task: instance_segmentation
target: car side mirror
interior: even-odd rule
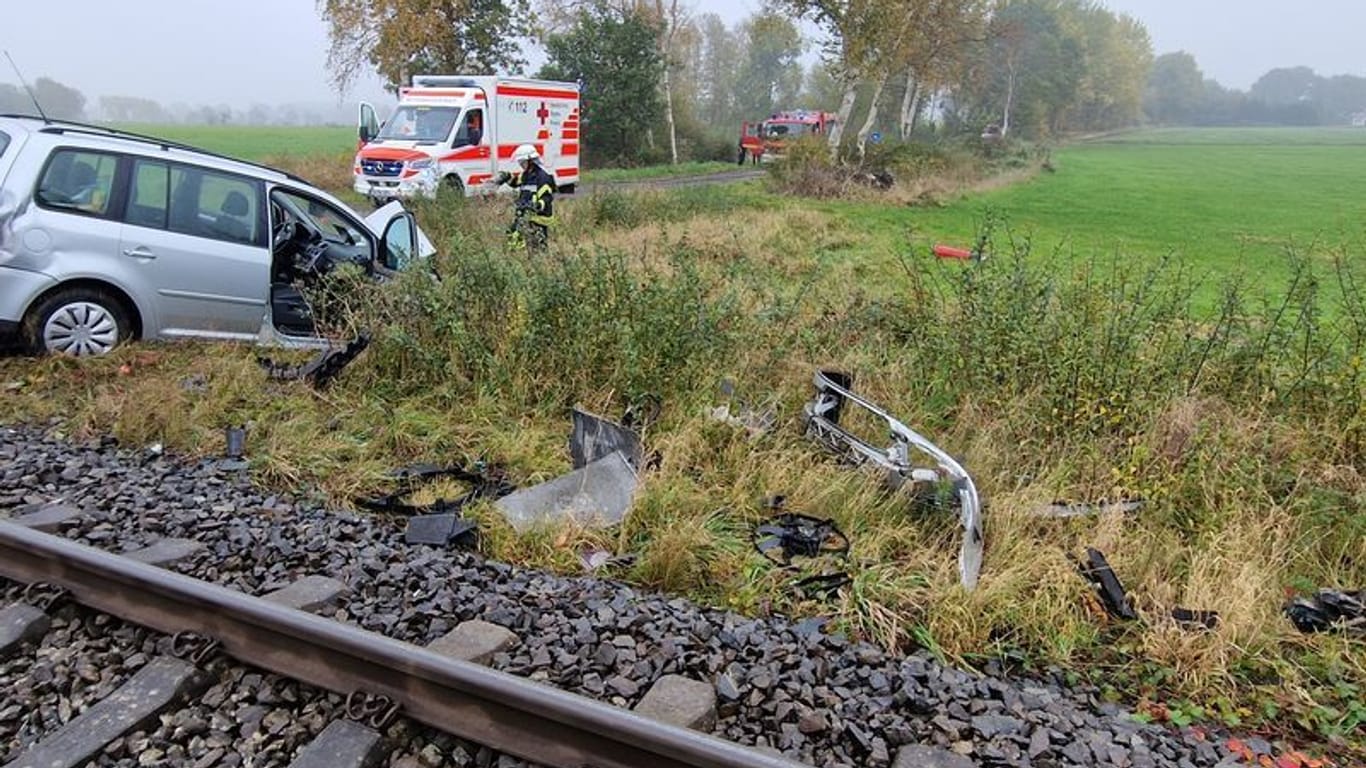
[[[368,143],[374,139],[375,135],[370,126],[366,125],[359,128],[359,138],[364,143]]]
[[[401,270],[414,260],[417,250],[417,227],[411,214],[407,212],[396,214],[386,225],[380,247],[380,263],[392,272]]]

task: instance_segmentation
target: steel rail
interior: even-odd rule
[[[800,768],[797,763],[707,735],[644,718],[629,711],[480,666],[450,658],[407,643],[135,561],[0,520],[0,576],[24,583],[46,582],[68,590],[76,601],[136,624],[170,634],[188,631],[216,639],[226,653],[248,664],[345,695],[360,692],[387,696],[401,706],[400,713],[437,729],[511,755],[556,768]]]

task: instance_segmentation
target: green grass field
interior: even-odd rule
[[[169,140],[252,161],[261,161],[271,158],[286,156],[332,155],[354,151],[356,140],[355,128],[338,126],[306,127],[176,125],[157,125],[133,124],[117,126],[122,129]]]
[[[1228,129],[1137,132],[1063,147],[1052,154],[1057,173],[1043,173],[1028,183],[970,195],[942,207],[895,208],[864,204],[834,204],[829,209],[863,226],[872,225],[884,235],[885,248],[905,247],[908,232],[917,235],[920,246],[933,239],[970,246],[985,219],[993,215],[1017,238],[1029,238],[1036,254],[1150,260],[1171,255],[1213,283],[1238,272],[1273,285],[1285,279],[1287,250],[1324,257],[1361,245],[1366,219],[1366,130]]]

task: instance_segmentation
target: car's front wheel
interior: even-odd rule
[[[100,290],[89,288],[67,288],[44,298],[27,316],[24,328],[26,339],[31,350],[36,353],[65,354],[80,357],[104,355],[132,335],[132,324],[127,311],[120,301]]]

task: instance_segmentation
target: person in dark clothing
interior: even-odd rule
[[[548,240],[549,227],[553,222],[553,199],[557,186],[552,175],[540,165],[539,154],[532,145],[522,144],[515,149],[513,157],[521,169],[515,173],[502,172],[494,179],[495,185],[508,184],[518,191],[514,219],[507,231],[511,238],[519,235],[519,224],[525,221],[531,248],[544,248]]]

